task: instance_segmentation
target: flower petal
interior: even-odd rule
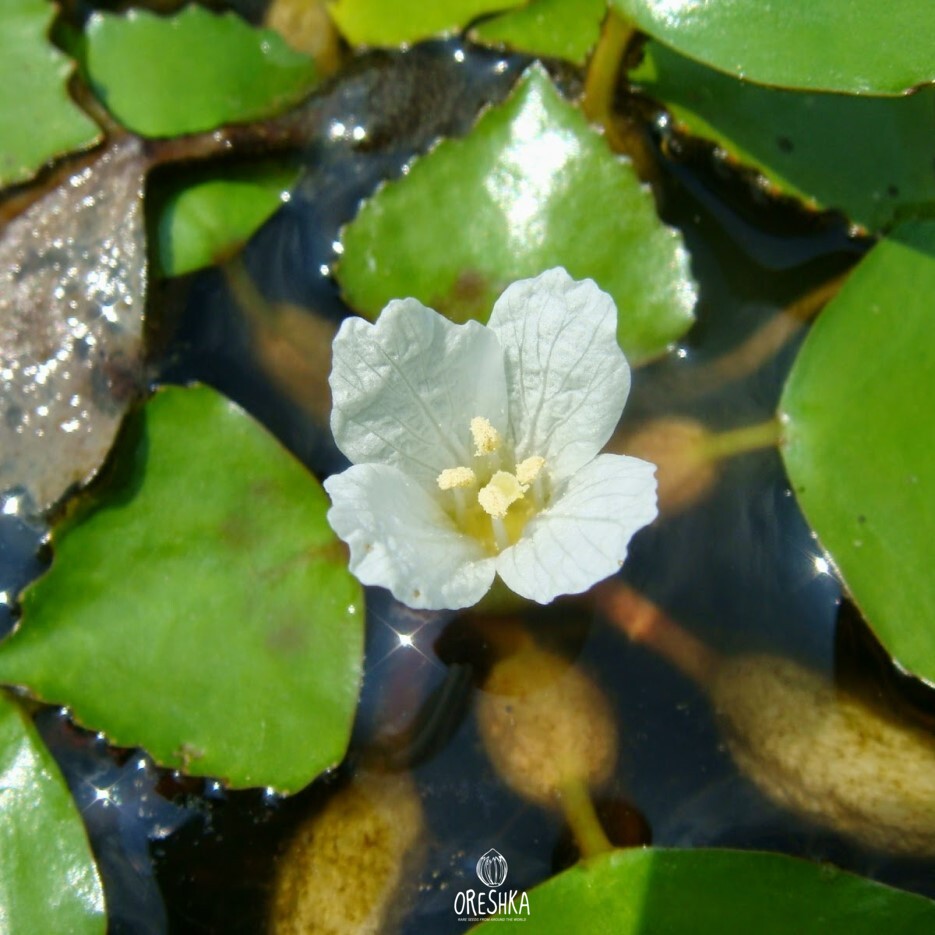
[[[599,456],[574,475],[557,501],[529,522],[517,544],[497,556],[497,571],[508,587],[522,596],[540,603],[548,603],[559,595],[579,593],[618,570],[626,558],[628,544],[635,532],[652,521],[657,516],[655,465],[632,457],[607,454]]]
[[[508,287],[496,302],[488,324],[503,346],[517,461],[533,456],[545,457],[548,472],[556,479],[566,478],[595,457],[611,435],[621,415],[630,387],[630,369],[616,339],[617,313],[613,300],[591,280],[574,281],[563,268],[554,268],[533,279],[517,281]]]
[[[412,299],[390,301],[374,325],[356,317],[344,321],[334,341],[331,385],[333,394],[332,429],[338,447],[354,463],[387,463],[402,468],[408,474],[432,485],[443,469],[470,464],[473,448],[469,425],[474,416],[485,416],[500,433],[507,429],[507,397],[502,352],[495,335],[474,320],[458,326]]]
[[[413,608],[436,609],[455,609],[474,605],[490,589],[495,573],[495,559],[487,555],[476,541],[458,532],[435,500],[417,483],[399,469],[384,465],[365,464],[352,466],[341,474],[330,476],[323,485],[334,503],[328,513],[328,521],[339,537],[350,546],[350,570],[363,584],[387,587],[398,600]]]

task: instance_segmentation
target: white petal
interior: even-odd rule
[[[574,475],[557,501],[529,522],[517,544],[497,556],[497,571],[508,586],[522,596],[540,603],[548,603],[561,594],[579,593],[618,570],[626,559],[628,543],[635,532],[652,521],[657,516],[654,464],[630,457],[606,454],[599,456]]]
[[[390,301],[375,324],[354,317],[343,323],[333,343],[333,365],[330,381],[333,393],[332,430],[338,447],[353,463],[389,463],[424,481],[433,483],[443,469],[470,464],[473,449],[469,421],[476,416],[484,416],[501,432],[506,429],[508,416],[502,351],[494,334],[474,320],[458,326],[412,299]]]
[[[328,513],[328,521],[339,537],[350,546],[350,570],[364,584],[381,586],[390,590],[397,599],[411,607],[431,609],[455,609],[473,605],[490,589],[495,573],[495,559],[487,555],[476,541],[458,532],[435,500],[418,484],[398,469],[383,465],[353,465],[341,474],[329,477],[323,485],[334,503]]]
[[[630,387],[630,369],[616,339],[617,315],[614,301],[591,280],[574,281],[563,268],[554,268],[533,279],[518,281],[509,286],[496,302],[489,323],[504,349],[511,418],[518,460],[541,455],[552,478],[566,478],[595,457],[611,435],[621,415]]]

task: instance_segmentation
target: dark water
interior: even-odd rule
[[[262,932],[276,862],[295,823],[314,812],[357,766],[373,757],[378,733],[388,760],[413,770],[427,816],[425,862],[398,898],[408,906],[406,933],[463,932],[452,911],[453,892],[473,881],[475,860],[491,846],[508,856],[511,887],[530,888],[575,858],[561,818],[527,803],[503,786],[485,755],[473,715],[474,689],[489,660],[476,621],[454,615],[412,612],[375,589],[369,595],[364,689],[349,760],[338,772],[288,800],[258,792],[234,792],[155,769],[138,751],[117,751],[70,725],[62,712],[43,710],[36,719],[76,795],[104,875],[113,933]],[[908,888],[933,893],[931,865],[870,854],[771,805],[736,771],[719,738],[706,697],[664,660],[627,640],[579,603],[562,602],[527,623],[575,657],[611,700],[620,725],[620,754],[614,782],[600,797],[611,836],[621,843],[767,848],[827,861]],[[716,430],[754,424],[772,416],[796,340],[739,384],[703,394],[691,391],[691,373],[733,346],[797,296],[854,263],[867,245],[850,238],[845,222],[774,203],[700,149],[681,147],[649,119],[645,131],[660,171],[655,192],[663,219],[682,230],[700,286],[699,323],[672,355],[637,372],[624,419],[633,424],[664,414],[692,415]],[[358,202],[440,136],[466,132],[482,105],[505,96],[524,62],[443,42],[398,55],[372,55],[320,97],[299,183],[291,199],[245,248],[244,265],[261,293],[271,302],[288,301],[335,322],[347,313],[329,272],[340,227],[354,215]],[[757,650],[787,655],[830,674],[834,666],[840,587],[815,561],[822,556],[791,495],[778,454],[768,450],[729,461],[711,494],[695,506],[638,534],[623,577],[710,645],[728,652]],[[282,392],[253,351],[245,318],[222,273],[212,270],[154,287],[150,313],[159,349],[152,362],[154,382],[209,382],[251,411],[321,478],[345,464],[326,431]],[[8,626],[16,592],[44,566],[36,552],[44,531],[27,525],[12,507],[0,519],[0,626]],[[364,128],[362,141],[332,133],[335,122]],[[413,634],[412,646],[400,645],[399,633]]]

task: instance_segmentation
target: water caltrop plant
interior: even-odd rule
[[[615,428],[630,390],[630,371],[616,338],[617,311],[611,298],[589,280],[576,282],[561,267],[508,286],[495,305],[487,326],[471,321],[457,326],[412,298],[391,302],[375,324],[348,318],[334,340],[332,428],[336,442],[354,466],[324,483],[333,502],[328,521],[351,548],[351,569],[364,584],[384,586],[409,607],[440,609],[472,606],[488,592],[497,574],[518,596],[546,604],[559,595],[583,591],[622,567],[632,535],[656,517],[654,465],[636,458],[599,453]]]

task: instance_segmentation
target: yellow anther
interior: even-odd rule
[[[545,463],[545,459],[539,456],[531,456],[516,465],[516,478],[521,485],[529,485],[536,479]]]
[[[511,504],[523,498],[528,486],[520,483],[514,475],[504,471],[496,471],[486,486],[478,492],[478,502],[487,514],[495,518],[504,518]]]
[[[460,466],[458,467],[445,469],[438,475],[437,480],[438,487],[443,491],[458,488],[470,487],[477,481],[473,470],[467,467]]]
[[[494,452],[500,447],[501,441],[499,434],[487,418],[479,416],[471,419],[470,428],[474,440],[476,456],[483,456]]]

